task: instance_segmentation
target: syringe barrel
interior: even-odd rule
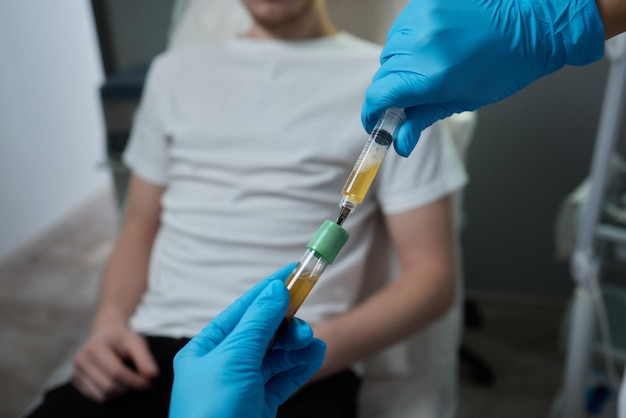
[[[399,128],[406,119],[406,116],[403,109],[397,108],[389,108],[382,114],[374,128],[372,133],[379,130],[386,131],[395,139],[397,133]]]
[[[342,190],[342,199],[339,206],[348,209],[352,212],[358,204],[362,203],[377,173],[390,146],[395,138],[400,127],[406,118],[403,110],[398,108],[389,108],[381,115],[364,146],[358,159]]]

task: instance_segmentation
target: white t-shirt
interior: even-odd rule
[[[194,335],[212,318],[255,283],[282,266],[300,258],[312,236],[325,219],[336,220],[341,189],[367,138],[360,121],[360,110],[365,90],[378,66],[379,47],[342,32],[334,36],[308,41],[273,41],[238,38],[223,43],[195,47],[167,53],[154,60],[124,159],[136,175],[150,182],[167,186],[162,198],[161,226],[152,249],[148,288],[130,323],[140,333],[177,337]],[[363,274],[364,259],[372,243],[371,219],[378,209],[389,215],[421,207],[461,188],[467,178],[451,144],[436,125],[424,132],[412,156],[405,160],[390,151],[367,198],[343,224],[351,238],[297,313],[311,323],[322,322],[355,306]]]

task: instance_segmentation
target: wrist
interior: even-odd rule
[[[596,4],[601,18],[604,25],[604,34],[606,40],[621,33],[626,31],[626,2],[622,0],[596,0]]]
[[[325,378],[348,366],[347,362],[340,361],[339,346],[339,342],[335,336],[339,335],[337,330],[333,330],[333,320],[321,324],[317,324],[312,326],[314,333],[314,337],[323,341],[326,345],[326,351],[322,365],[316,373],[311,378],[309,382],[317,381]]]
[[[92,329],[97,329],[103,327],[108,327],[114,325],[121,325],[126,326],[128,322],[128,316],[123,314],[120,310],[113,307],[109,307],[105,308],[102,308],[97,311],[92,324]]]

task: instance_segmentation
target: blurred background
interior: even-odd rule
[[[119,160],[140,95],[145,72],[152,59],[169,46],[190,43],[198,33],[209,38],[228,37],[230,28],[203,25],[209,2],[165,0],[95,0],[55,1],[0,1],[0,226],[0,414],[0,418],[18,416],[50,380],[67,371],[68,361],[87,331],[97,291],[99,274],[113,243],[122,208],[125,172]],[[462,363],[460,417],[547,416],[558,398],[564,362],[563,323],[573,288],[566,257],[557,257],[557,219],[564,200],[588,175],[609,64],[604,60],[583,68],[565,68],[501,103],[479,110],[477,127],[468,152],[467,167],[471,181],[465,192],[465,225],[462,238],[467,301],[464,345],[470,360]],[[329,0],[330,11],[342,27],[362,37],[382,43],[388,27],[405,2],[384,0]],[[608,259],[603,272],[619,284],[624,271],[618,247],[603,247]],[[222,20],[232,28],[247,22],[235,13]],[[626,145],[626,126],[621,127],[619,150]]]

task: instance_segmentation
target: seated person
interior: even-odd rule
[[[31,417],[154,417],[167,416],[174,355],[215,316],[256,282],[287,262],[299,260],[306,244],[324,220],[337,218],[340,191],[366,139],[359,117],[364,94],[378,66],[379,47],[336,29],[329,19],[323,0],[242,0],[254,21],[246,35],[220,43],[190,47],[159,56],[151,67],[124,160],[132,171],[125,221],[103,276],[99,302],[89,338],[76,355],[72,382],[50,391]],[[360,380],[353,367],[355,362],[433,323],[451,307],[455,296],[455,258],[450,196],[464,185],[467,178],[450,144],[442,138],[441,125],[425,130],[415,152],[407,161],[390,151],[366,199],[343,225],[350,235],[348,243],[314,289],[298,313],[327,345],[324,363],[308,384],[279,409],[278,417],[354,417]],[[386,227],[401,264],[397,278],[358,304],[368,251],[373,244],[374,219],[382,211]],[[441,375],[454,375],[455,369],[434,353]],[[454,405],[454,400],[444,399],[436,405]]]

